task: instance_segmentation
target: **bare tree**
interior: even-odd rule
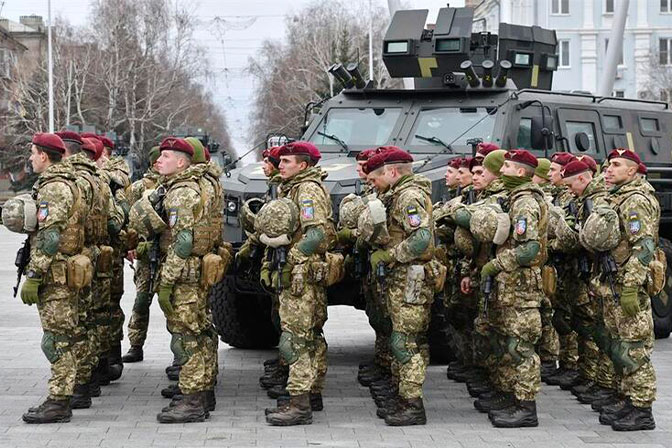
[[[672,66],[661,62],[658,53],[651,55],[650,59],[645,71],[647,80],[644,85],[644,96],[654,99],[658,99],[672,104]]]

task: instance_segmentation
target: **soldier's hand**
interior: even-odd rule
[[[172,315],[174,311],[171,301],[171,297],[174,289],[174,285],[170,284],[163,284],[163,283],[159,286],[158,299],[159,305],[166,316]]]
[[[497,275],[500,271],[500,269],[491,261],[489,261],[489,262],[485,264],[481,270],[481,279],[484,279],[483,280],[487,277],[491,276],[493,277]]]
[[[621,308],[624,314],[629,317],[633,317],[640,312],[638,293],[638,287],[624,287],[621,294],[620,303]]]
[[[393,257],[388,250],[379,249],[372,253],[370,258],[371,272],[375,272],[379,264],[382,263],[385,265],[389,265],[393,261]]]
[[[251,244],[244,243],[235,255],[235,264],[236,270],[239,270],[248,263],[251,253]]]
[[[338,244],[341,246],[348,246],[352,245],[352,244],[355,239],[352,230],[346,227],[346,228],[341,229],[337,234]]]
[[[469,294],[472,292],[471,289],[471,278],[469,277],[463,277],[460,284],[460,289],[463,294]]]
[[[260,271],[260,281],[261,285],[264,289],[268,291],[272,291],[272,278],[270,270],[267,263],[264,263]]]
[[[137,251],[135,250],[129,250],[127,253],[126,258],[129,262],[133,263],[138,257],[137,256]]]
[[[39,287],[42,283],[42,279],[32,278],[27,278],[24,283],[21,290],[21,298],[24,304],[31,305],[39,303],[39,293],[38,295]]]
[[[290,287],[292,283],[292,276],[291,276],[294,265],[290,263],[286,263],[283,267],[282,271],[280,273],[280,280],[282,288],[286,289]]]

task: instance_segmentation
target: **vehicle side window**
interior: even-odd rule
[[[566,126],[570,148],[571,152],[579,153],[596,154],[596,145],[595,128],[593,122],[567,121]],[[590,144],[589,149],[585,151],[580,150],[577,145],[576,135],[580,133],[585,133],[588,137]]]
[[[659,130],[658,119],[654,118],[647,118],[642,117],[640,120],[642,131],[647,132],[658,132]]]
[[[517,138],[516,148],[521,148],[530,150],[532,149],[531,134],[531,130],[532,118],[521,118],[520,121]]]

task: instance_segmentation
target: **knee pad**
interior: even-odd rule
[[[532,357],[535,352],[535,349],[533,344],[529,342],[522,340],[518,338],[510,336],[506,338],[506,342],[505,353],[508,353],[510,355],[513,362],[516,365],[520,364],[525,361],[525,359]]]
[[[569,335],[573,330],[571,323],[570,318],[564,310],[555,310],[552,318],[552,322],[553,326],[556,330],[560,336]]]
[[[392,354],[397,361],[402,364],[405,364],[410,361],[413,356],[418,352],[408,347],[410,341],[412,343],[412,338],[408,335],[397,331],[393,331],[390,338],[390,349]]]
[[[629,342],[618,340],[612,342],[610,357],[614,365],[616,372],[620,375],[633,373],[639,369],[650,360],[648,356],[633,356],[631,350],[644,347],[644,343],[640,341],[638,342]]]
[[[279,356],[286,364],[291,365],[297,361],[299,357],[301,352],[301,348],[297,337],[291,333],[284,330],[281,334],[278,346]]]
[[[70,346],[71,342],[69,337],[55,334],[49,331],[44,331],[41,343],[41,348],[45,356],[52,365],[60,359],[64,352],[63,348],[58,348],[57,343],[67,343],[66,347]]]
[[[173,333],[171,338],[171,342],[170,347],[175,359],[176,363],[181,366],[187,363],[193,354],[193,353],[186,343],[189,340],[194,338],[189,336],[177,333]]]

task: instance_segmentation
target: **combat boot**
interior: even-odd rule
[[[272,387],[267,390],[267,395],[269,398],[276,399],[284,395],[290,395],[287,391],[285,386],[281,385],[277,385]]]
[[[518,401],[517,399],[515,407],[507,412],[494,415],[491,420],[492,425],[496,427],[505,428],[534,427],[538,426],[538,422],[535,401]]]
[[[581,378],[577,370],[569,370],[566,374],[558,378],[557,385],[563,390],[570,390],[573,386],[577,384]]]
[[[203,392],[202,391],[204,402],[204,406],[207,412],[208,411],[215,411],[216,407],[216,398],[215,391],[214,389],[210,389]]]
[[[98,365],[96,369],[99,383],[100,386],[106,386],[110,384],[110,376],[111,374],[109,368],[108,352],[100,355]]]
[[[509,393],[497,392],[489,397],[482,398],[480,397],[474,401],[474,406],[479,412],[486,413],[493,410],[499,410],[507,408],[515,404],[515,401],[513,395]]]
[[[607,400],[613,398],[615,392],[613,389],[609,389],[597,386],[584,394],[577,395],[577,398],[581,403],[586,404],[590,404],[597,401],[602,400]]]
[[[361,371],[358,375],[358,382],[363,386],[367,387],[371,385],[371,384],[389,376],[389,372],[382,368],[375,368],[371,370]]]
[[[310,392],[310,399],[311,411],[316,412],[322,411],[324,409],[322,397],[322,394],[318,392]],[[282,396],[277,399],[277,404],[276,408],[265,408],[265,414],[268,415],[277,412],[281,409],[289,405],[290,400],[290,396]]]
[[[486,381],[473,381],[475,382],[467,381],[467,389],[471,397],[478,398],[483,394],[492,390],[490,383]]]
[[[454,380],[454,377],[456,373],[461,373],[465,368],[463,364],[459,361],[454,361],[448,364],[446,374],[448,378],[449,379]]]
[[[91,375],[91,378],[89,384],[89,394],[92,398],[96,397],[100,397],[101,393],[101,391],[98,372],[94,369]]]
[[[123,370],[123,365],[121,353],[121,343],[120,341],[111,347],[109,359],[109,380],[114,381],[118,380],[122,376]]]
[[[178,361],[174,359],[172,364],[166,367],[165,371],[167,376],[169,380],[174,381],[178,381],[179,377],[179,373],[181,369],[181,365],[180,365],[176,362]]]
[[[576,396],[586,393],[587,391],[596,386],[596,383],[591,380],[586,379],[582,377],[582,380],[577,384],[571,388],[571,393]]]
[[[564,366],[560,366],[559,368],[555,370],[555,372],[550,374],[545,380],[546,384],[551,385],[557,385],[558,383],[559,378],[563,376],[567,371],[567,370]]]
[[[477,369],[473,368],[474,367],[470,367],[460,371],[456,371],[453,376],[453,380],[457,382],[464,383],[471,379],[477,378]]]
[[[613,430],[618,431],[628,431],[651,430],[655,429],[655,421],[653,416],[651,407],[643,408],[632,406],[628,414],[615,421],[611,425]]]
[[[205,421],[207,414],[204,404],[203,394],[199,392],[197,393],[183,395],[182,399],[173,407],[168,407],[167,410],[157,414],[157,420],[161,423],[182,423],[201,422]]]
[[[92,403],[88,384],[77,384],[74,389],[73,395],[70,401],[70,405],[71,409],[86,409],[91,407]]]
[[[165,398],[172,398],[176,395],[178,395],[182,394],[178,384],[171,384],[161,390],[161,395]]]
[[[280,363],[280,359],[276,357],[277,358],[272,358],[268,359],[263,362],[264,367],[268,367],[277,365]]]
[[[629,414],[633,407],[631,402],[626,398],[621,398],[621,399],[607,406],[604,406],[600,412],[599,420],[600,424],[610,426],[614,422],[624,417]]]
[[[399,396],[392,396],[394,397],[389,397],[386,401],[379,406],[376,412],[377,418],[385,419],[389,415],[394,414],[397,410],[400,404],[400,400]]]
[[[312,424],[312,413],[309,393],[305,393],[300,395],[291,396],[288,406],[281,409],[277,412],[266,415],[266,422],[274,426],[292,426],[297,425]]]
[[[141,345],[132,345],[129,349],[127,353],[122,357],[122,363],[133,363],[143,361],[144,357],[143,346]]]
[[[557,366],[557,362],[555,361],[546,361],[541,363],[541,381],[546,383],[546,379],[556,372]]]
[[[417,398],[407,399],[399,398],[399,403],[394,412],[390,413],[385,416],[385,423],[389,426],[401,426],[422,425],[426,425],[426,415],[422,398]]]
[[[277,368],[264,375],[260,377],[259,381],[262,388],[267,389],[271,388],[271,387],[280,385],[282,386],[286,385],[288,378],[289,373],[288,368],[284,367],[277,367]]]
[[[22,418],[24,422],[32,424],[53,423],[57,423],[70,422],[72,415],[72,411],[70,407],[69,399],[63,400],[56,400],[48,399],[36,408],[32,408],[27,412],[23,414]]]
[[[619,395],[619,394],[615,392],[611,397],[605,399],[594,401],[591,405],[591,409],[594,411],[602,412],[605,408],[612,409],[615,407],[620,408],[624,398]]]

